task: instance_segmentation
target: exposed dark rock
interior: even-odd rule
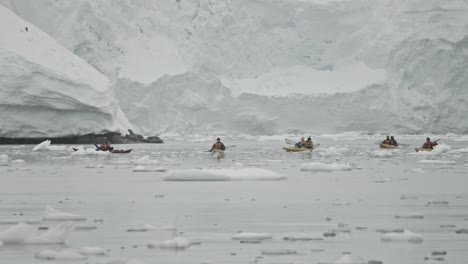
[[[0,137],[0,144],[38,144],[46,140],[51,140],[53,144],[87,144],[102,143],[106,137],[112,144],[120,144],[143,143],[164,143],[160,138],[156,136],[152,136],[145,138],[141,135],[135,133],[131,130],[129,130],[129,134],[122,137],[119,133],[115,132],[111,132],[103,134],[96,134],[92,133],[78,136],[76,135],[60,137],[51,137],[29,138],[8,138]]]

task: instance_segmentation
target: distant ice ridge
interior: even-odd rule
[[[83,60],[63,47],[47,34],[32,24],[20,18],[4,6],[0,4],[0,30],[3,36],[0,40],[0,102],[0,118],[2,122],[0,129],[0,137],[50,137],[114,131],[125,133],[131,126],[119,107],[118,102],[107,78]]]

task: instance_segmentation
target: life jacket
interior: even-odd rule
[[[216,142],[213,147],[215,149],[222,149],[223,144],[220,142]]]
[[[432,148],[437,145],[437,142],[433,142],[427,141],[423,144],[422,148],[434,149]]]

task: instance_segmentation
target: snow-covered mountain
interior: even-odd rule
[[[0,136],[13,138],[22,137],[48,137],[119,131],[126,133],[131,126],[119,106],[108,79],[83,60],[66,49],[45,33],[30,23],[25,21],[0,4],[0,30],[2,34],[0,42]]]
[[[325,0],[201,0],[149,1],[139,0],[65,1],[43,0],[0,0],[4,5],[49,34],[70,51],[82,58],[109,78],[123,111],[137,131],[144,134],[167,133],[218,133],[272,134],[298,130],[319,133],[329,133],[356,130],[409,133],[425,132],[442,133],[450,132],[461,133],[468,132],[468,120],[462,116],[468,109],[468,44],[468,4],[462,0],[439,1],[435,0],[343,0],[339,1]]]

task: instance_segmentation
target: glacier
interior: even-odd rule
[[[0,117],[2,121],[0,127],[0,136],[13,138],[24,137],[48,137],[117,131],[126,134],[131,125],[120,108],[111,86],[109,79],[100,73],[82,59],[72,53],[59,44],[51,37],[30,23],[20,18],[5,7],[0,5],[0,29],[2,36],[0,43]]]
[[[91,65],[109,79],[110,94],[114,94],[123,113],[136,131],[143,134],[178,135],[194,134],[239,134],[268,135],[292,132],[337,133],[357,130],[372,133],[468,133],[468,121],[462,116],[468,109],[468,65],[467,2],[460,0],[445,1],[427,0],[393,1],[369,0],[352,0],[329,1],[325,0],[191,1],[104,1],[0,0],[1,4],[46,32],[64,47]],[[126,119],[114,113],[118,120]],[[116,130],[115,125],[105,127]]]

